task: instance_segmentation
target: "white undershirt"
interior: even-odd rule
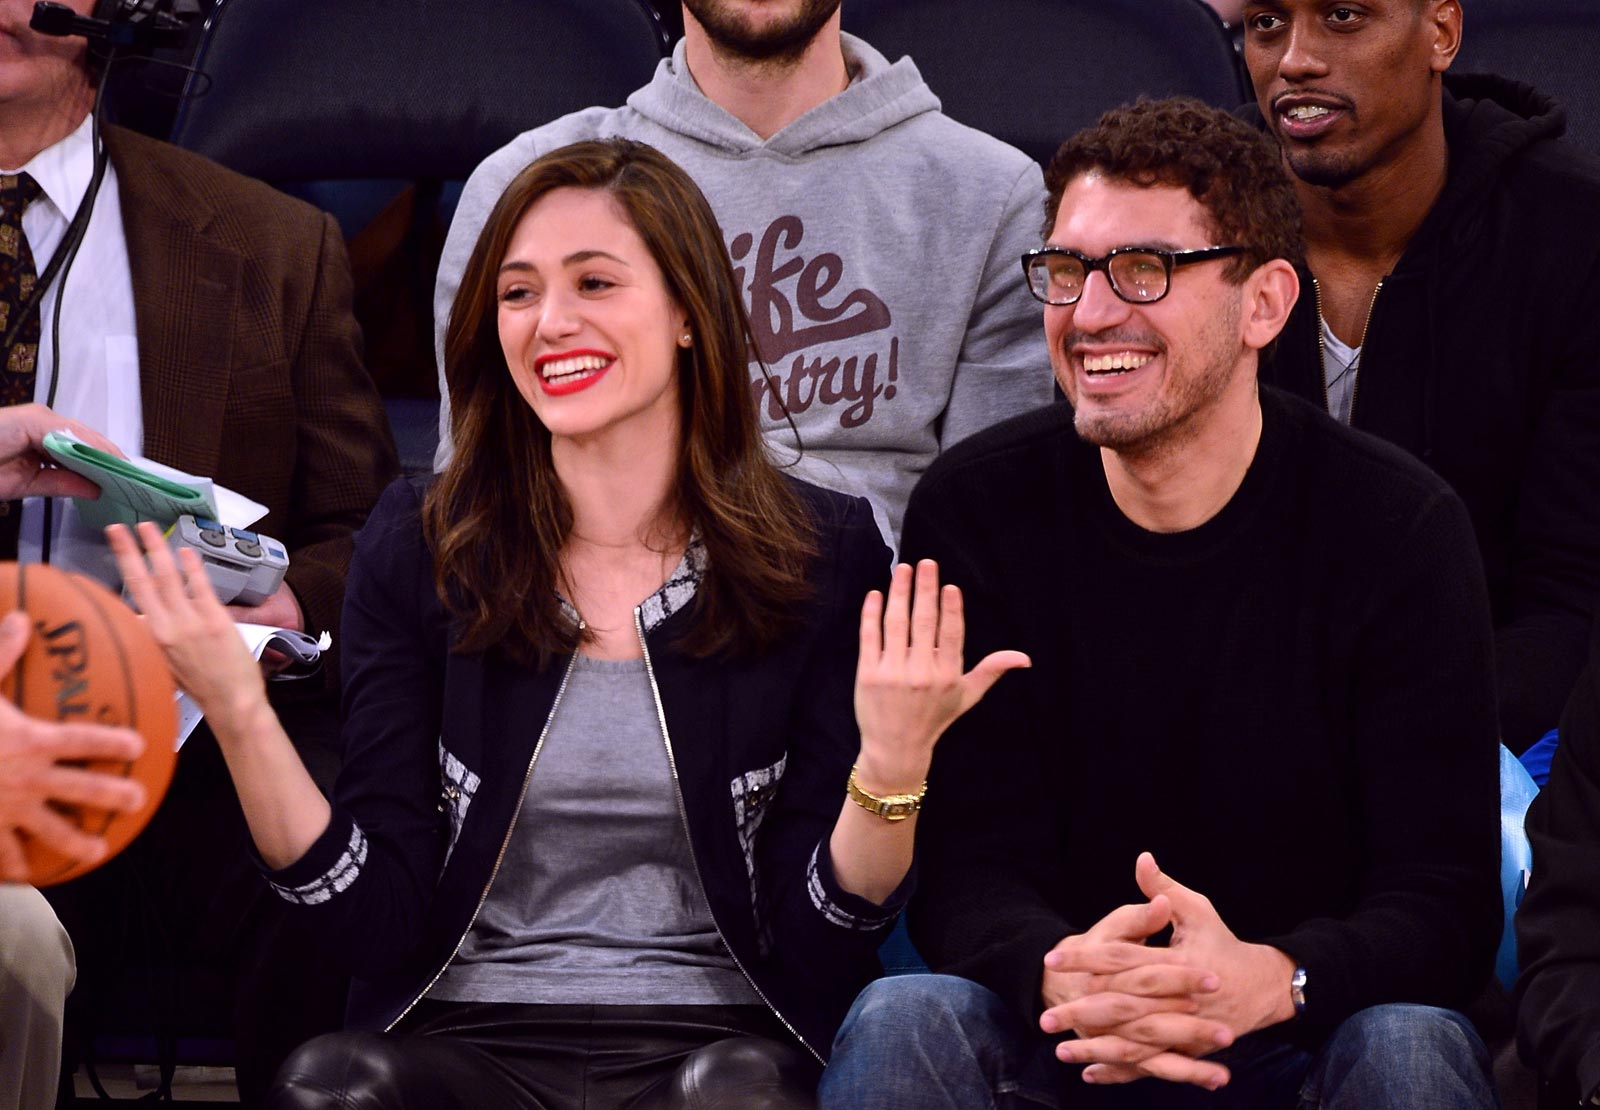
[[[1335,336],[1325,319],[1319,319],[1323,341],[1323,367],[1329,413],[1342,423],[1349,425],[1351,420],[1361,348],[1349,346]]]
[[[59,334],[62,373],[52,408],[102,432],[129,455],[142,454],[143,430],[133,285],[115,170],[108,166],[83,240],[69,275]],[[23,213],[23,227],[40,273],[46,268],[89,186],[93,171],[92,122],[88,116],[75,131],[10,173],[27,172],[38,182],[43,195]],[[78,523],[69,499],[57,499],[53,511],[52,563],[79,568],[109,581],[116,581],[101,539]],[[35,401],[46,403],[57,363],[51,328],[61,296],[59,274],[47,287],[40,306],[41,336],[38,353]],[[24,504],[18,553],[23,561],[39,560],[44,499],[30,498]]]

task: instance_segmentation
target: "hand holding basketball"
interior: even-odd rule
[[[0,699],[0,880],[25,881],[30,875],[24,844],[36,839],[62,855],[93,863],[108,855],[106,839],[86,832],[56,808],[61,805],[87,806],[118,813],[140,809],[148,799],[146,789],[136,780],[66,765],[63,761],[97,760],[132,761],[144,751],[145,741],[132,729],[86,724],[57,724],[28,716],[9,701]],[[30,632],[27,615],[15,611],[0,621],[0,676],[9,676],[28,643]]]
[[[243,721],[267,705],[265,686],[259,665],[246,648],[227,609],[218,600],[195,551],[183,548],[177,560],[158,527],[147,522],[137,525],[137,535],[125,526],[115,524],[106,530],[108,544],[116,558],[125,587],[165,657],[178,684],[188,692],[206,715],[221,743],[226,741],[230,722]]]
[[[128,844],[148,822],[171,779],[175,761],[176,711],[172,678],[139,620],[117,596],[95,581],[47,566],[0,563],[0,611],[21,610],[0,621],[0,871],[40,886],[73,878]]]

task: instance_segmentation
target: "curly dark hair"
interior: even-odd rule
[[[1278,257],[1299,265],[1304,255],[1300,210],[1292,183],[1282,165],[1279,150],[1266,134],[1228,113],[1192,98],[1144,99],[1107,111],[1094,125],[1069,138],[1053,156],[1045,175],[1048,194],[1043,235],[1051,234],[1065,188],[1075,178],[1091,171],[1144,187],[1160,185],[1184,188],[1204,207],[1216,244],[1241,244],[1246,250],[1230,262],[1224,275],[1236,284],[1263,263]]]

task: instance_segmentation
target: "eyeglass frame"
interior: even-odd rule
[[[1074,305],[1081,300],[1090,275],[1095,272],[1103,272],[1113,293],[1127,304],[1144,305],[1158,303],[1171,292],[1173,270],[1181,266],[1236,255],[1247,250],[1243,245],[1225,245],[1177,251],[1145,246],[1126,246],[1115,248],[1102,257],[1093,258],[1070,248],[1046,246],[1026,251],[1020,259],[1028,291],[1038,301],[1049,306],[1062,307]],[[1114,258],[1131,252],[1152,255],[1161,259],[1164,269],[1165,287],[1159,296],[1145,300],[1134,299],[1122,293],[1111,274],[1110,265]],[[1031,260],[1051,256],[1063,256],[1077,259],[1084,267],[1083,287],[1071,301],[1052,301],[1043,296],[1034,288],[1031,278]]]

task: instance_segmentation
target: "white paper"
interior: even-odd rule
[[[252,657],[259,661],[269,646],[292,659],[289,668],[270,677],[268,681],[290,681],[307,677],[317,672],[321,665],[321,653],[331,648],[331,635],[325,631],[314,640],[307,634],[300,631],[244,622],[235,625]],[[178,695],[179,730],[175,747],[180,749],[203,718],[203,712],[188,694],[180,691]]]

